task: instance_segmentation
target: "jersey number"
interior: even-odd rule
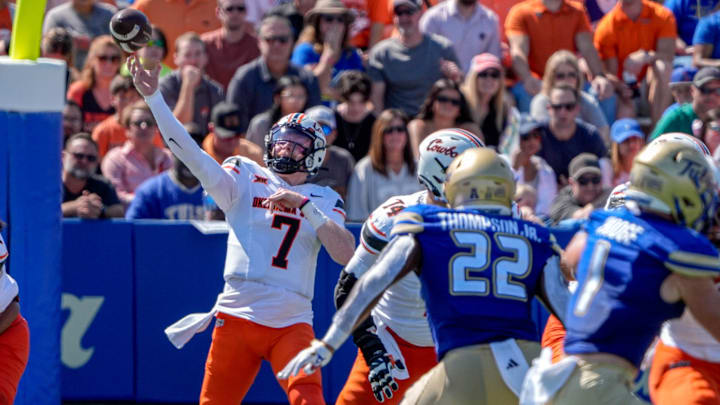
[[[611,243],[605,240],[598,240],[593,248],[587,274],[586,279],[580,291],[574,310],[574,315],[579,316],[584,316],[587,312],[593,299],[603,285],[605,265],[610,251]]]
[[[461,253],[454,255],[450,262],[450,294],[455,295],[477,295],[484,296],[490,294],[490,280],[485,277],[471,276],[470,272],[477,273],[492,268],[492,287],[495,297],[527,301],[527,294],[524,284],[512,280],[525,278],[530,272],[531,267],[530,243],[524,238],[516,235],[504,234],[495,234],[495,243],[501,250],[512,254],[512,257],[502,256],[491,262],[490,257],[490,237],[484,232],[454,232],[452,236],[456,246],[471,249],[470,253]]]
[[[272,259],[272,266],[280,268],[287,269],[288,263],[287,257],[297,234],[299,229],[300,223],[300,219],[275,214],[271,226],[273,229],[282,229],[282,225],[287,225],[288,229],[276,254]]]

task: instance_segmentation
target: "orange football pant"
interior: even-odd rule
[[[434,347],[424,347],[414,345],[404,340],[388,328],[390,332],[396,341],[405,361],[405,365],[409,372],[409,378],[404,380],[396,380],[398,387],[398,391],[393,392],[393,398],[384,400],[383,404],[394,405],[399,403],[408,389],[422,376],[437,364],[437,357]],[[368,378],[369,369],[360,350],[359,349],[356,359],[345,385],[339,395],[335,405],[356,405],[377,404]]]
[[[200,404],[240,404],[253,382],[260,368],[262,360],[269,360],[274,373],[279,372],[298,353],[309,346],[314,337],[312,327],[304,322],[281,328],[273,328],[261,325],[248,320],[221,313],[218,313],[212,337],[212,341],[205,368],[205,373],[200,396]],[[324,404],[322,389],[321,374],[319,370],[308,376],[303,372],[286,380],[278,380],[292,405],[307,405]]]
[[[692,357],[688,355],[680,349],[668,346],[658,341],[655,351],[649,379],[650,394],[654,405],[715,405],[720,404],[720,363],[714,363]]]
[[[562,324],[555,316],[551,314],[548,319],[542,336],[541,343],[542,348],[548,347],[552,349],[552,363],[556,363],[564,357],[564,340],[566,332]]]
[[[11,324],[0,336],[0,405],[8,405],[13,404],[18,384],[27,364],[29,353],[29,330],[27,322],[19,313],[17,317]]]

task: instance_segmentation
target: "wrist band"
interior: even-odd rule
[[[302,210],[305,206],[307,204],[310,202],[310,199],[306,197],[305,197],[303,201],[300,205],[300,210]]]
[[[300,210],[303,214],[315,231],[330,219],[321,211],[308,199],[302,203]]]

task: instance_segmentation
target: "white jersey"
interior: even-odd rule
[[[225,286],[213,310],[250,320],[263,325],[278,328],[301,322],[312,324],[312,300],[317,257],[321,244],[313,228],[297,209],[269,211],[266,199],[281,187],[305,195],[330,219],[343,226],[345,213],[343,202],[338,194],[330,188],[311,184],[291,186],[273,172],[244,157],[231,157],[220,166],[195,143],[162,100],[162,96],[157,92],[146,99],[157,121],[163,136],[170,149],[191,170],[224,213],[230,228],[224,274]]]
[[[9,255],[7,247],[1,235],[0,236],[0,313],[4,311],[8,306],[16,297],[19,291],[18,286],[14,279],[5,271],[5,262]]]
[[[427,319],[425,303],[421,296],[421,283],[415,272],[411,272],[386,290],[372,311],[373,317],[389,327],[401,338],[417,346],[429,347],[434,345]],[[389,233],[393,226],[394,216],[408,206],[426,203],[427,191],[423,191],[412,194],[390,198],[374,210],[363,225],[360,240],[362,249],[358,249],[355,253],[366,256],[362,261],[366,263],[375,261],[381,250],[390,242]],[[359,279],[361,274],[355,274]]]
[[[661,332],[660,337],[663,343],[669,346],[678,348],[689,355],[693,357],[711,362],[720,363],[720,343],[705,329],[704,329],[692,315],[688,309],[686,309],[680,318],[674,319],[664,323]],[[716,284],[720,289],[720,280]]]

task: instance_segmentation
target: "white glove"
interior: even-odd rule
[[[308,375],[313,374],[315,370],[326,365],[330,360],[334,351],[329,345],[320,340],[314,339],[309,347],[300,352],[277,374],[277,378],[283,380],[288,379],[289,377],[298,375],[302,369]]]

